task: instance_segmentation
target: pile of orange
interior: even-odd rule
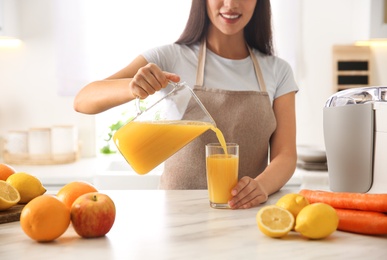
[[[70,214],[72,203],[81,195],[91,192],[97,192],[97,190],[94,186],[87,182],[79,181],[75,181],[67,184],[60,189],[56,195],[44,195],[37,197],[29,202],[23,209],[21,213],[20,220],[21,226],[24,232],[32,239],[41,242],[47,242],[55,240],[63,234],[67,229],[71,221]]]
[[[96,188],[90,183],[82,181],[73,181],[63,186],[56,195],[49,195],[43,194],[46,190],[40,192],[24,202],[27,203],[22,210],[20,217],[20,222],[22,229],[30,238],[39,242],[47,242],[55,240],[65,232],[71,223],[71,217],[70,212],[73,202],[81,195],[92,192],[98,192]],[[35,177],[26,173],[16,171],[12,166],[0,162],[0,211],[5,210],[22,201],[26,189],[30,194],[32,186],[40,186],[32,183],[41,184],[39,180]]]

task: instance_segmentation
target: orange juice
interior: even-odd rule
[[[212,129],[215,133],[220,144],[223,149],[223,150],[226,155],[228,154],[227,149],[226,142],[222,132],[220,131],[221,130],[215,127],[211,127],[211,131]]]
[[[207,178],[209,198],[210,202],[216,204],[227,204],[232,197],[231,192],[232,188],[237,184],[238,178],[238,156],[230,154],[210,154],[206,159]]]
[[[194,139],[209,129],[215,128],[212,124],[205,122],[178,120],[180,121],[132,121],[120,128],[113,137],[115,143],[121,153],[134,170],[139,174],[146,174]]]

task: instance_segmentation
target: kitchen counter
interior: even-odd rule
[[[106,159],[102,158],[102,159],[94,157],[95,158],[84,158],[72,163],[63,164],[43,165],[18,165],[20,164],[10,165],[18,172],[25,172],[35,176],[39,178],[43,185],[49,188],[52,187],[60,187],[67,183],[71,181],[78,180],[92,182],[94,177],[99,169],[106,168],[107,163]]]
[[[101,156],[90,158],[83,158],[73,163],[54,165],[11,165],[18,171],[26,172],[39,178],[48,191],[56,191],[66,184],[72,181],[87,181],[94,184],[98,189],[113,190],[144,190],[157,189],[160,177],[163,170],[162,165],[157,167],[149,173],[145,175],[138,175],[123,158],[120,154],[113,155]],[[328,173],[325,171],[308,171],[303,169],[297,168],[293,176],[286,185],[299,186],[311,188],[326,189],[328,185]]]
[[[120,155],[116,154],[117,155],[102,155],[90,158],[83,158],[72,163],[47,165],[12,165],[17,172],[25,172],[37,177],[49,191],[56,191],[66,184],[72,181],[86,181],[94,184],[99,189],[157,189],[160,176],[162,171],[160,167],[158,167],[154,170],[146,175],[142,176],[134,172],[126,161]]]
[[[109,233],[104,237],[96,239],[83,239],[78,237],[71,226],[59,239],[50,243],[37,243],[26,236],[21,229],[19,221],[0,225],[0,259],[4,260],[13,259],[159,259],[257,259],[261,258],[274,259],[384,259],[387,254],[387,236],[375,237],[337,231],[324,240],[308,240],[293,232],[281,239],[275,239],[267,237],[260,232],[257,227],[255,217],[259,207],[246,210],[222,210],[210,208],[206,190],[165,191],[161,190],[107,190],[102,192],[108,194],[115,201],[117,213],[115,224]],[[266,204],[274,204],[279,197],[291,192],[297,192],[298,188],[286,187],[279,192],[271,196]]]

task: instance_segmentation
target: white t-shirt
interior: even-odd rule
[[[208,88],[215,88],[227,90],[244,91],[260,91],[254,68],[253,63],[250,57],[239,60],[226,59],[214,53],[207,48],[204,75],[204,86]],[[198,61],[199,43],[191,46],[176,44],[170,44],[151,49],[142,53],[143,56],[148,62],[157,64],[163,71],[167,71],[179,75],[182,81],[184,81],[191,87],[195,86]],[[267,56],[254,49],[253,52],[256,56],[260,66],[271,102],[280,96],[293,91],[298,91],[298,87],[295,81],[291,67],[287,62],[275,56]]]

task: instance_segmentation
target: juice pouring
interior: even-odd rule
[[[122,127],[122,131],[116,133],[113,138],[120,151],[134,170],[139,174],[146,174],[164,161],[195,138],[211,128],[211,124],[205,122],[183,121],[171,121],[139,122],[133,121]]]
[[[122,130],[118,131],[113,138],[115,143],[124,157],[134,170],[139,174],[146,174],[163,162],[187,144],[203,133],[210,129],[217,133],[217,134],[224,143],[224,137],[220,130],[211,124],[206,122],[190,121],[158,121],[140,122],[132,121],[122,127]]]
[[[136,118],[122,127],[114,134],[113,139],[120,152],[135,171],[139,174],[145,174],[152,170],[197,137],[210,129],[215,132],[220,142],[225,144],[223,135],[216,125],[213,119],[190,88],[183,83],[179,84],[173,83],[175,87],[167,96],[157,102],[145,111],[140,110]],[[179,92],[186,91],[192,98],[190,104],[197,107],[197,109],[201,114],[194,118],[184,118],[184,121],[179,118],[160,118],[160,109],[157,107],[164,98],[178,99]],[[150,118],[158,118],[158,120],[150,120]],[[140,120],[143,115],[146,120]],[[174,112],[167,115],[175,114]]]
[[[211,130],[213,130],[215,133],[220,144],[223,149],[224,154],[227,155],[228,155],[226,143],[224,136],[220,129],[219,129],[216,127],[212,127]]]

